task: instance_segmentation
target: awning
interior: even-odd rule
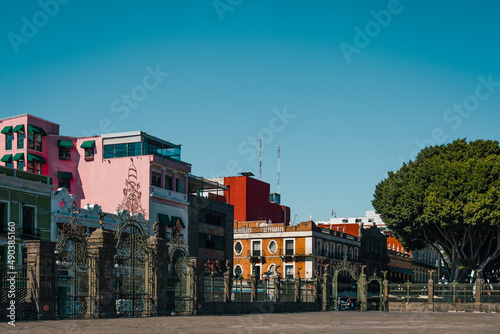
[[[11,126],[7,126],[3,128],[1,132],[3,134],[12,133],[12,131],[13,127]]]
[[[28,161],[34,161],[39,162],[43,164],[45,164],[47,163],[45,159],[41,156],[34,154],[28,153]]]
[[[22,124],[15,126],[13,130],[13,132],[17,132],[24,131],[24,125]]]
[[[34,132],[42,135],[43,136],[47,136],[47,133],[42,129],[38,127],[30,125],[28,125],[28,132]]]
[[[81,144],[81,148],[94,148],[95,146],[95,140],[90,140],[92,141],[85,141]]]
[[[73,148],[73,143],[71,141],[61,140],[60,140],[58,144],[59,147],[62,148]]]
[[[169,215],[159,214],[158,213],[159,219],[159,221],[161,225],[172,227],[173,226],[168,216]]]
[[[24,153],[18,153],[14,155],[13,160],[16,161],[20,161],[18,160],[24,161]]]
[[[179,222],[183,229],[184,227],[185,229],[185,226],[183,222],[182,218],[174,216],[171,217],[172,226],[175,226],[177,223],[178,220]]]
[[[12,154],[6,154],[1,158],[1,162],[11,162],[12,160]]]
[[[61,179],[71,179],[69,180],[73,179],[72,172],[68,172],[58,171],[57,174],[58,178]]]

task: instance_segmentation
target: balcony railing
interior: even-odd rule
[[[187,194],[182,193],[171,190],[160,188],[162,187],[150,186],[150,192],[151,196],[161,198],[171,199],[183,202],[187,202]]]

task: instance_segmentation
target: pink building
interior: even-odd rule
[[[188,175],[191,170],[191,165],[181,160],[181,146],[173,144],[140,131],[102,135],[89,137],[69,137],[59,135],[59,125],[28,114],[0,119],[0,154],[2,165],[52,177],[54,181],[54,188],[64,187],[68,189],[70,194],[76,195],[77,206],[82,207],[86,204],[99,204],[104,212],[114,212],[123,197],[123,190],[129,174],[129,168],[133,165],[137,173],[137,182],[141,184],[142,206],[147,214],[147,219],[160,222],[160,236],[170,232],[171,227],[179,221],[181,225],[186,225],[188,220]],[[183,233],[187,242],[188,233]]]

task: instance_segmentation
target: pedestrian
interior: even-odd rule
[[[389,301],[388,297],[385,297],[384,302],[383,300],[384,308],[385,312],[389,312]]]
[[[356,308],[359,312],[361,308],[361,300],[358,296],[358,298],[356,302]]]
[[[341,302],[341,298],[339,296],[337,302],[337,307],[338,311],[341,311],[341,306],[342,306]]]
[[[347,301],[347,307],[351,312],[352,308],[352,304],[350,296]]]

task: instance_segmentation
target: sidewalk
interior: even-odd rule
[[[499,333],[500,315],[495,313],[405,313],[393,312],[389,313],[377,312],[313,312],[311,313],[264,314],[213,316],[190,316],[106,319],[72,320],[17,322],[15,327],[10,326],[6,323],[0,323],[0,333],[54,334],[63,333],[75,334],[80,333],[92,334],[96,333],[118,333],[122,334],[131,333],[137,334],[148,333],[295,333],[384,333],[426,333],[451,333],[455,334],[466,333]]]

